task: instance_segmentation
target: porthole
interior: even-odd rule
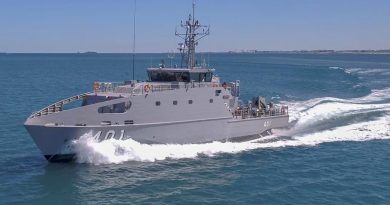
[[[209,99],[209,102],[212,103],[213,103],[213,99]]]
[[[173,105],[177,105],[178,103],[177,99],[176,101],[175,99],[173,102]]]
[[[156,103],[156,106],[160,106],[161,104],[161,102],[160,101],[156,101],[155,105]]]
[[[193,100],[189,100],[188,102],[189,104],[193,104]]]

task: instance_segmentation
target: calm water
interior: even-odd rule
[[[227,81],[241,79],[241,92],[243,100],[248,100],[255,95],[262,95],[276,102],[284,102],[290,106],[291,124],[288,130],[276,130],[274,135],[261,140],[237,143],[213,143],[198,145],[143,145],[130,140],[122,141],[113,140],[100,143],[89,141],[78,143],[80,161],[64,164],[48,164],[41,155],[23,126],[23,122],[30,113],[60,99],[90,90],[94,81],[123,81],[131,78],[131,56],[123,54],[78,55],[74,54],[0,54],[0,88],[1,92],[0,121],[0,204],[115,204],[119,203],[128,204],[390,204],[390,55],[367,55],[251,54],[204,54],[199,58],[204,58],[216,69],[219,76]],[[171,63],[165,54],[141,54],[136,57],[136,78],[145,79],[145,67],[158,64],[161,58],[165,58],[166,65]]]

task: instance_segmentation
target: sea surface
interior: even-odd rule
[[[79,160],[71,163],[48,163],[41,154],[24,128],[23,123],[30,113],[66,97],[92,90],[94,81],[124,81],[132,78],[132,59],[130,54],[0,54],[0,204],[390,204],[390,55],[326,54],[231,54],[205,53],[198,56],[199,62],[210,64],[224,81],[241,80],[241,93],[243,101],[250,100],[252,96],[262,95],[276,103],[286,103],[290,109],[290,125],[288,129],[274,130],[274,134],[261,139],[244,142],[215,142],[197,145],[148,145],[129,140],[121,141],[113,139],[108,141],[98,142],[87,140],[77,142]],[[158,65],[162,58],[167,65],[179,64],[178,55],[171,61],[166,54],[137,54],[135,58],[135,79],[146,79],[145,68]]]

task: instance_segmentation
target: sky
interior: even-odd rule
[[[197,0],[195,17],[203,24],[210,25],[210,35],[199,42],[198,51],[263,50],[304,50],[327,49],[341,50],[358,49],[390,49],[390,0]],[[0,0],[0,52],[19,53],[68,53],[92,51],[110,53],[128,53],[132,51],[133,40],[133,28],[134,0]],[[167,52],[176,50],[180,39],[174,36],[175,28],[179,25],[181,20],[185,20],[191,11],[192,0],[138,0],[136,8],[136,52],[144,53],[153,52]]]

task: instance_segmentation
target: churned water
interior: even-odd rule
[[[0,121],[0,204],[215,204],[390,204],[390,55],[365,55],[333,54],[325,55],[303,54],[218,54],[212,53],[199,55],[199,59],[204,59],[214,67],[221,78],[227,81],[241,79],[241,94],[244,101],[256,95],[263,95],[275,102],[282,102],[289,105],[290,125],[288,129],[274,130],[274,134],[261,139],[244,142],[215,142],[204,144],[178,145],[153,145],[141,144],[130,139],[122,141],[113,139],[101,142],[94,141],[88,132],[75,142],[78,158],[75,163],[47,163],[22,125],[31,112],[63,98],[91,90],[94,81],[123,81],[131,78],[131,55],[120,54],[0,54],[0,88],[1,92]],[[159,63],[164,58],[167,65],[171,63],[166,54],[137,54],[136,59],[136,79],[146,79],[145,68]]]

